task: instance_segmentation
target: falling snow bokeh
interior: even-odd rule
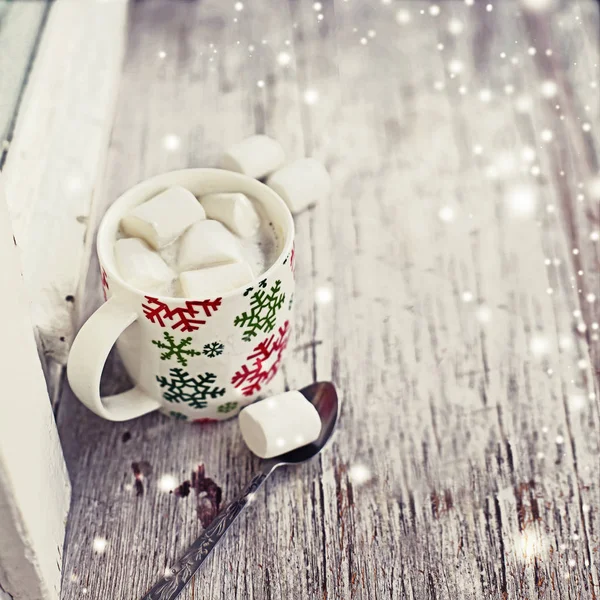
[[[342,0],[333,4],[309,1],[289,11],[274,7],[268,19],[260,20],[250,2],[229,2],[223,10],[228,35],[199,36],[192,72],[206,77],[191,99],[186,106],[196,109],[198,98],[211,109],[211,95],[247,112],[222,123],[216,143],[208,117],[189,131],[174,120],[148,139],[166,163],[180,157],[193,164],[219,153],[222,139],[253,128],[278,133],[293,155],[314,155],[330,164],[335,187],[327,201],[296,218],[297,234],[304,247],[299,253],[299,287],[295,299],[301,338],[285,366],[293,386],[311,377],[335,377],[346,397],[336,449],[308,468],[324,481],[316,496],[339,526],[339,540],[325,529],[328,558],[336,558],[331,540],[351,549],[352,528],[374,519],[362,548],[368,561],[393,522],[405,528],[399,544],[412,564],[423,565],[431,548],[492,597],[505,569],[509,597],[513,579],[525,587],[534,567],[543,573],[537,583],[547,592],[548,573],[572,593],[590,572],[588,562],[598,510],[593,495],[597,468],[589,459],[597,451],[599,334],[600,175],[596,165],[599,80],[594,61],[566,65],[570,51],[595,44],[583,35],[581,4],[545,0],[377,1]],[[185,73],[185,52],[166,36],[157,37],[148,53],[159,82],[175,69]],[[165,504],[179,483],[179,471],[165,460],[144,501],[155,495]],[[117,548],[113,535],[92,539],[92,554],[110,556]],[[80,194],[87,179],[77,172],[61,186],[69,197]],[[503,565],[480,565],[472,558],[483,547]],[[285,28],[273,32],[264,24],[286,15]],[[540,22],[559,9],[562,16],[545,29]],[[297,496],[314,485],[306,481],[292,490]],[[460,540],[450,550],[439,543],[455,536]],[[309,495],[297,505],[309,515]],[[243,96],[232,73],[242,73]],[[194,131],[202,131],[202,143],[194,142]],[[151,93],[168,95],[158,84]]]

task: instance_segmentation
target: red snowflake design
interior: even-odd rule
[[[204,316],[209,317],[220,308],[222,299],[195,301],[186,301],[184,306],[179,306],[171,309],[166,303],[154,297],[146,296],[146,303],[142,305],[144,314],[149,321],[163,327],[170,325],[171,328],[183,332],[189,332],[198,330],[200,326],[206,323],[206,319],[200,318],[200,309],[204,310]],[[170,321],[169,325],[165,325],[165,321]]]
[[[287,345],[290,331],[289,321],[285,321],[284,325],[278,328],[278,333],[267,337],[256,346],[251,354],[247,357],[247,361],[252,361],[250,365],[244,364],[233,376],[231,382],[235,387],[240,388],[245,396],[250,396],[260,391],[263,384],[268,383],[275,375],[281,362],[283,353]]]
[[[295,259],[295,242],[294,244],[291,251],[290,258],[290,267],[293,274],[295,274],[295,266],[296,268]]]
[[[108,293],[107,293],[110,288],[109,286],[106,272],[103,267],[100,268],[101,272],[101,280],[103,291],[104,300],[107,301],[108,297]]]
[[[209,418],[199,418],[201,419],[197,419],[193,420],[193,423],[198,424],[206,424],[217,423],[218,421],[217,419]]]
[[[293,274],[295,274],[295,241],[290,252],[287,256],[285,260],[284,259],[283,264],[287,264],[289,261],[289,266],[292,273]]]

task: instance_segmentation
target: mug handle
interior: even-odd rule
[[[123,421],[139,417],[158,409],[161,405],[137,386],[120,394],[104,397],[100,397],[100,379],[105,363],[110,351],[118,338],[128,326],[137,320],[138,316],[136,312],[122,304],[117,297],[113,296],[108,300],[83,324],[72,345],[68,359],[67,376],[72,390],[82,403],[99,416],[112,421]]]

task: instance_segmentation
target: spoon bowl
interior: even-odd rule
[[[338,399],[335,387],[331,382],[318,382],[305,387],[300,390],[307,400],[315,406],[321,420],[321,432],[316,441],[281,455],[263,461],[263,470],[273,470],[280,466],[302,463],[312,458],[320,452],[329,441],[335,429],[339,412],[338,407]]]

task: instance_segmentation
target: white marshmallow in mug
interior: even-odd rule
[[[247,196],[241,193],[213,193],[201,197],[200,201],[205,211],[208,218],[217,220],[224,224],[234,233],[243,238],[247,238],[253,236],[258,230],[260,226],[260,218],[254,206]]]
[[[221,223],[215,220],[205,220],[198,222],[188,229],[181,238],[177,260],[177,264],[179,272],[192,270],[218,264],[243,261],[242,249],[238,239]]]
[[[269,176],[266,183],[284,200],[292,213],[297,213],[309,206],[321,200],[329,194],[331,186],[329,174],[323,165],[314,158],[304,158],[285,166]]]
[[[280,143],[265,135],[253,135],[232,146],[226,151],[221,160],[221,168],[241,173],[259,179],[280,168],[285,163],[285,153]]]
[[[298,391],[289,391],[249,405],[240,412],[239,419],[240,428],[244,441],[252,452],[262,458],[270,458],[290,451],[315,441],[319,437],[321,429],[321,420],[315,407]]]
[[[175,240],[191,225],[206,218],[204,209],[193,194],[188,190],[180,186],[173,186],[151,199],[137,206],[121,219],[121,229],[129,236],[142,238],[155,249],[163,248]]]
[[[167,288],[177,275],[165,262],[159,254],[149,248],[145,242],[137,238],[124,238],[116,241],[114,248],[115,259],[119,273],[124,280],[139,289],[151,291],[160,291]]]
[[[184,297],[199,298],[204,298],[215,295],[225,293],[250,283],[253,279],[253,273],[249,265],[243,262],[224,264],[191,271],[186,271],[180,274],[179,279]]]

